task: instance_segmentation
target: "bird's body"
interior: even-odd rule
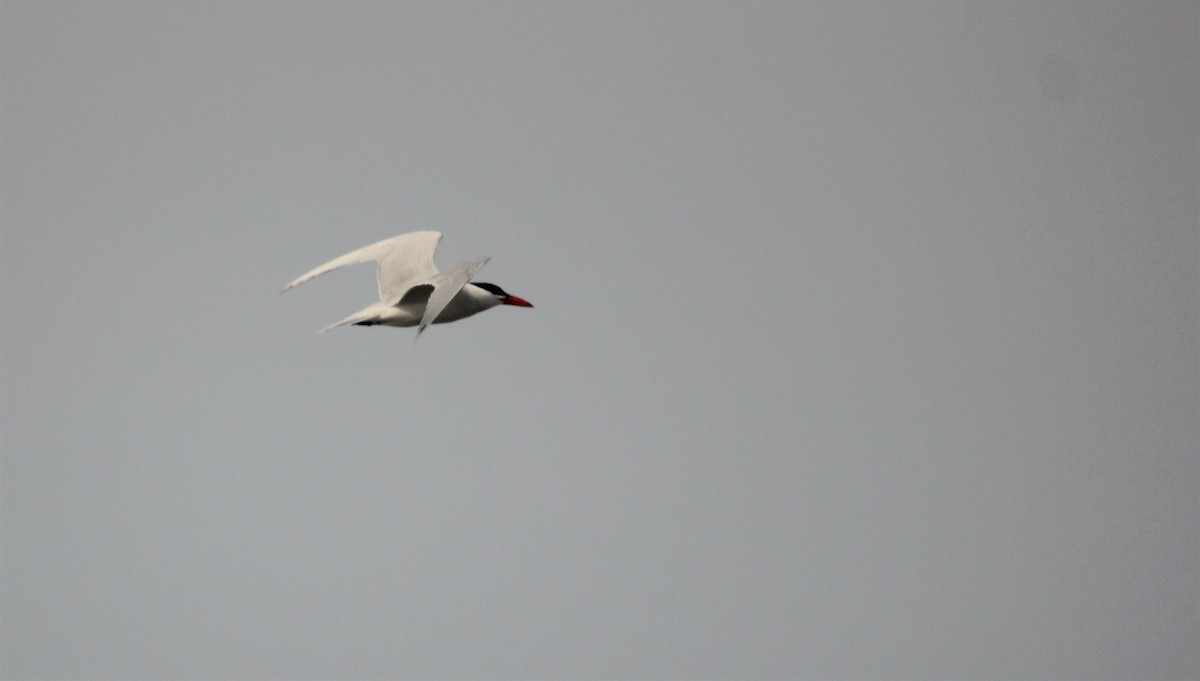
[[[378,262],[379,301],[330,326],[326,330],[344,325],[418,327],[417,336],[430,324],[456,321],[499,305],[533,307],[527,301],[507,293],[494,284],[470,283],[470,279],[491,258],[483,257],[468,261],[446,271],[439,272],[433,262],[433,256],[442,235],[438,232],[423,231],[404,234],[358,249],[317,267],[290,283],[284,292],[322,274],[347,265],[373,261]]]
[[[428,294],[418,301],[390,304],[383,302],[375,303],[352,316],[355,320],[347,323],[366,326],[379,325],[402,327],[418,326],[421,322],[427,307]],[[468,282],[430,323],[437,324],[452,322],[468,317],[503,303],[494,294]],[[342,325],[340,321],[330,328]]]

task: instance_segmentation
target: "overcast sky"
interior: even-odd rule
[[[5,2],[0,7],[0,188],[3,373],[0,676],[11,678],[629,678],[1192,679],[1200,677],[1200,23],[1196,2],[785,2],[781,3]],[[493,256],[478,276],[534,303],[430,328],[413,348],[411,328],[322,328],[375,300],[374,268],[342,269],[280,296],[285,283],[328,259],[386,237],[420,228],[444,231],[440,265]]]

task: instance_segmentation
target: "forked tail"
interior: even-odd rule
[[[379,323],[380,319],[380,311],[378,305],[374,305],[365,309],[355,313],[331,325],[320,330],[320,334],[338,327],[354,324],[362,324],[366,325]]]

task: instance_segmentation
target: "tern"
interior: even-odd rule
[[[447,323],[459,320],[500,305],[534,307],[530,302],[506,292],[494,284],[470,281],[490,259],[489,255],[475,258],[445,271],[439,271],[432,260],[442,235],[439,231],[417,231],[392,237],[350,252],[315,268],[294,280],[284,288],[285,292],[318,276],[344,266],[374,261],[378,263],[377,273],[379,301],[325,328],[322,332],[345,325],[418,327],[414,342],[429,324]]]

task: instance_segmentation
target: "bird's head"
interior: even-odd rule
[[[497,300],[499,304],[511,305],[516,306],[533,308],[532,304],[525,300],[516,296],[509,294],[498,286],[490,283],[478,282],[472,282],[473,285],[485,290],[492,294]]]

